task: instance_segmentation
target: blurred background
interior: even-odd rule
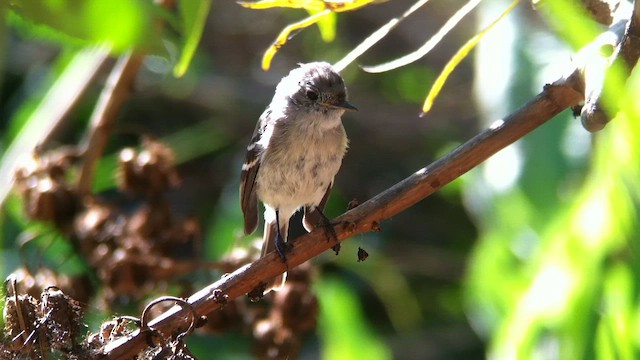
[[[357,236],[344,242],[339,256],[330,251],[313,260],[309,288],[318,302],[317,327],[301,336],[297,353],[299,359],[536,359],[637,358],[640,354],[639,272],[637,247],[640,164],[638,134],[638,75],[635,71],[614,98],[624,106],[611,124],[595,136],[587,132],[568,110],[432,196],[381,225],[382,231]],[[147,34],[140,42],[152,49],[144,59],[132,89],[119,110],[93,185],[96,197],[125,214],[136,213],[140,200],[123,195],[116,186],[116,158],[123,147],[139,148],[143,136],[154,138],[172,149],[179,183],[162,194],[172,217],[192,226],[186,246],[172,244],[185,262],[197,255],[197,264],[214,263],[240,249],[252,249],[259,233],[243,238],[238,192],[240,167],[256,121],[272,97],[277,82],[300,62],[338,61],[376,29],[411,6],[412,1],[394,0],[335,15],[335,40],[326,43],[315,25],[297,33],[276,55],[268,72],[260,69],[262,54],[285,26],[309,15],[303,10],[280,9],[252,10],[229,1],[213,1],[206,17],[204,31],[186,75],[176,78],[172,72],[181,47],[179,27],[173,23],[167,32]],[[569,69],[577,43],[589,41],[590,32],[577,42],[565,41],[553,31],[562,25],[563,12],[543,13],[523,2],[495,28],[450,76],[430,113],[420,118],[421,106],[434,79],[454,53],[470,38],[507,8],[509,1],[482,1],[427,56],[407,66],[380,74],[365,73],[359,66],[384,63],[421,47],[465,2],[457,1],[429,1],[343,72],[351,102],[360,110],[342,117],[351,142],[326,211],[331,218],[342,213],[353,198],[363,202],[402,180],[521,106]],[[144,301],[163,294],[185,296],[220,278],[220,270],[196,265],[140,293],[121,295],[114,286],[105,300],[105,285],[92,262],[79,256],[78,245],[45,223],[34,222],[19,192],[13,191],[5,201],[0,222],[0,275],[39,273],[44,269],[86,279],[87,330],[93,332],[113,314],[138,314]],[[0,149],[4,154],[15,144],[75,56],[87,42],[66,39],[25,22],[30,17],[51,25],[27,6],[4,5],[3,46],[0,79]],[[80,143],[86,136],[90,117],[110,70],[105,65],[83,95],[46,138],[42,152]],[[214,335],[204,331],[187,337],[188,348],[199,358],[241,359],[267,356],[256,349],[250,329],[240,327]],[[121,30],[118,19],[129,19],[117,0],[90,19],[86,12],[70,13],[63,22],[83,23],[110,34]],[[369,252],[366,261],[358,262],[358,247]]]

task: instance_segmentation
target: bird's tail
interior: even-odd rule
[[[275,250],[275,246],[277,233],[277,228],[275,220],[270,222],[266,221],[265,222],[262,251],[262,257]],[[271,279],[267,283],[267,292],[271,290],[277,291],[283,288],[287,274],[286,272]],[[288,233],[288,221],[284,221],[282,225],[280,231],[284,241],[287,241]]]

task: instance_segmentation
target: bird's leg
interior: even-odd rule
[[[291,250],[292,246],[285,241],[282,235],[279,220],[279,210],[275,209],[276,219],[276,230],[277,228],[275,243],[275,247],[278,254],[283,262],[287,262],[286,256],[286,252]]]
[[[327,241],[335,240],[336,244],[332,248],[337,255],[340,251],[341,245],[338,241],[337,234],[331,221],[323,212],[319,207],[315,207],[315,209],[320,216],[320,224],[325,230],[327,237]]]
[[[327,234],[328,240],[333,240],[337,241],[337,235],[333,226],[330,219],[327,217],[319,207],[315,207],[316,212],[317,211],[320,216],[320,223],[319,225],[323,227],[325,230]]]

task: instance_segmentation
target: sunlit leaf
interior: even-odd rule
[[[633,293],[637,290],[634,284],[633,274],[628,266],[618,263],[608,271],[604,280],[603,303],[601,314],[601,320],[598,325],[596,347],[600,358],[625,359],[633,359],[637,358],[638,349],[633,350],[638,344],[634,339],[636,335],[636,322],[634,318],[634,297]]]
[[[370,3],[385,1],[383,0],[359,0],[343,1],[325,0],[325,6],[335,12],[341,12],[354,10],[367,5],[372,4]]]
[[[422,115],[426,114],[431,108],[435,99],[442,88],[448,77],[459,64],[462,60],[466,58],[469,53],[486,34],[491,30],[507,15],[518,5],[519,0],[514,0],[506,10],[493,22],[487,27],[467,41],[446,64],[442,71],[436,79],[428,94],[422,109]]]
[[[325,0],[263,0],[255,2],[239,1],[237,3],[244,7],[254,9],[264,9],[277,7],[292,8],[305,9],[312,12],[316,12],[327,9],[331,10],[335,12],[350,11],[369,4],[370,3],[380,1],[378,0],[349,0],[345,1]]]
[[[575,49],[580,49],[597,36],[602,31],[602,27],[589,17],[582,3],[576,0],[544,0],[538,2],[536,6],[550,21],[551,26]]]
[[[246,8],[255,9],[265,9],[277,7],[291,8],[304,9],[311,11],[320,11],[326,8],[324,1],[320,0],[262,0],[256,2],[240,1],[236,2],[240,5]]]
[[[182,76],[187,70],[195,53],[203,32],[206,21],[211,5],[211,0],[202,0],[198,1],[184,0],[178,1],[178,7],[182,23],[182,34],[184,41],[182,52],[178,61],[174,68],[174,75],[178,77]]]
[[[514,217],[503,216],[503,212],[513,212],[514,204],[511,198],[497,200],[495,206],[503,211],[490,217],[498,218],[482,236],[481,248],[495,250],[481,254],[470,268],[472,289],[476,301],[482,301],[483,310],[493,325],[488,358],[535,358],[553,343],[555,358],[636,359],[640,354],[637,322],[640,318],[638,281],[640,270],[638,263],[640,226],[638,222],[640,211],[640,187],[637,180],[640,176],[640,149],[637,100],[640,89],[640,71],[634,70],[625,83],[624,73],[608,72],[609,80],[616,87],[607,101],[619,101],[621,110],[608,127],[598,135],[587,176],[579,183],[575,196],[558,201],[557,191],[564,188],[561,179],[553,180],[544,169],[528,174],[552,189],[555,196],[554,210],[547,210],[547,221],[536,226],[530,214],[518,214]],[[512,229],[526,229],[533,226],[526,242],[529,248],[527,257],[521,255]],[[537,212],[542,208],[531,199],[525,201]],[[558,141],[547,136],[549,144]]]
[[[291,24],[284,28],[278,36],[273,44],[268,48],[263,56],[262,63],[262,69],[266,71],[270,68],[271,62],[277,51],[289,41],[290,34],[303,29],[315,23],[325,16],[332,12],[329,10],[324,10],[317,13],[298,22]]]
[[[342,12],[354,10],[374,2],[378,0],[360,0],[342,1],[320,0],[263,0],[256,2],[247,2],[241,1],[237,3],[244,7],[254,9],[264,9],[276,7],[297,8],[306,9],[311,15],[305,19],[289,25],[283,29],[274,42],[265,52],[262,61],[262,69],[266,71],[270,68],[271,61],[279,49],[286,44],[286,42],[298,32],[318,22],[321,33],[324,41],[331,41],[335,36],[335,17],[334,12]]]

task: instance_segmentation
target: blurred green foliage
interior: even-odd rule
[[[640,94],[640,72],[636,69],[626,83],[623,78],[610,79],[609,108],[621,109],[605,130],[595,135],[589,163],[575,168],[581,162],[566,149],[575,150],[580,147],[568,122],[578,120],[558,119],[523,139],[519,148],[524,165],[518,180],[506,190],[491,191],[488,199],[476,211],[481,232],[480,241],[471,259],[467,285],[468,301],[477,328],[486,333],[490,340],[489,356],[499,359],[511,358],[524,359],[635,359],[640,355],[640,333],[637,326],[640,313],[638,253],[640,194],[640,136],[638,98]],[[572,45],[584,45],[597,34],[592,23],[569,1],[543,2],[549,20]],[[476,188],[469,184],[470,196],[479,196]]]
[[[166,16],[159,7],[148,1],[138,0],[116,0],[107,2],[98,0],[68,0],[64,1],[52,0],[39,1],[35,0],[24,0],[10,5],[9,18],[10,23],[29,34],[42,38],[60,41],[66,44],[86,45],[101,44],[108,44],[114,51],[119,52],[135,47],[147,49],[157,49],[162,38],[161,29],[157,24],[158,19]]]
[[[314,284],[320,296],[320,330],[323,335],[323,359],[362,359],[381,360],[392,359],[388,348],[372,332],[372,327],[366,320],[356,297],[344,282],[327,276]]]

